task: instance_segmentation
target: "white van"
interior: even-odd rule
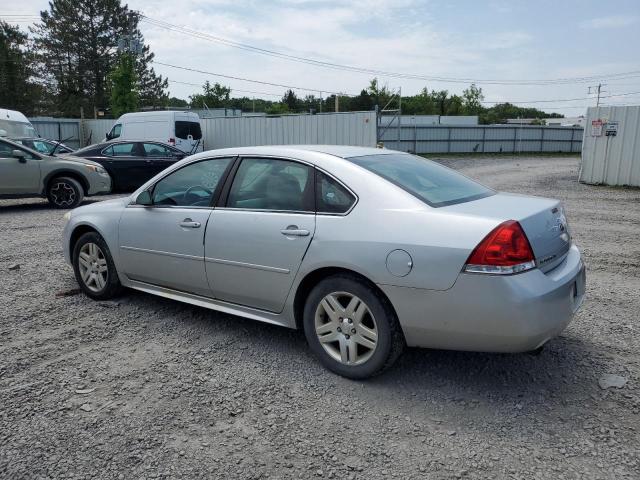
[[[127,113],[121,116],[106,135],[106,140],[118,139],[145,140],[156,141],[170,144],[188,154],[199,152],[204,150],[199,116],[195,113],[179,111],[152,111],[146,112]]]
[[[12,138],[25,137],[39,137],[35,129],[26,116],[19,112],[0,108],[0,137],[8,137]]]

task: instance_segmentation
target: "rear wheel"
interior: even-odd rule
[[[78,283],[85,294],[96,300],[108,300],[118,295],[122,289],[112,257],[104,239],[95,232],[89,232],[81,236],[75,244],[72,257],[75,276]]]
[[[55,208],[64,209],[69,209],[77,207],[82,202],[84,195],[83,189],[80,183],[73,178],[67,177],[57,177],[50,181],[47,191],[47,197],[49,201]]]
[[[369,284],[355,276],[342,274],[323,279],[311,292],[305,305],[303,322],[305,335],[311,348],[325,366],[332,371],[346,377],[356,379],[364,379],[380,373],[391,366],[404,349],[405,343],[397,318],[388,302]]]

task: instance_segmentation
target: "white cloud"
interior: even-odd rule
[[[629,26],[634,24],[638,21],[640,17],[631,15],[615,15],[611,16],[601,17],[591,19],[584,21],[580,24],[581,27],[587,29],[599,29],[620,28]]]

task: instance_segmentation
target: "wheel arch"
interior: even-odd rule
[[[48,192],[50,184],[54,179],[62,177],[67,177],[72,178],[80,183],[81,187],[82,185],[84,195],[87,196],[89,191],[89,183],[85,177],[81,174],[73,170],[56,170],[49,173],[45,178],[43,182],[43,195],[46,196]]]
[[[75,226],[71,233],[68,246],[69,250],[69,258],[73,260],[73,252],[76,244],[79,238],[86,233],[94,232],[104,238],[98,229],[91,225],[87,224],[80,224]]]
[[[397,312],[393,304],[384,292],[372,281],[364,275],[356,271],[342,267],[321,267],[307,273],[298,285],[295,294],[293,304],[293,311],[296,329],[302,329],[303,325],[303,317],[305,302],[312,290],[320,281],[331,276],[339,274],[346,274],[354,277],[362,281],[372,288],[387,304],[397,318]]]

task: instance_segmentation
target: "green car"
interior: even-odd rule
[[[0,137],[0,198],[46,197],[55,208],[65,209],[74,208],[80,204],[85,196],[109,193],[112,187],[111,178],[104,168],[95,162],[68,155],[64,156],[54,156],[44,155],[13,141]]]

